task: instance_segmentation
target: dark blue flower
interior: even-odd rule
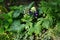
[[[37,17],[38,16],[38,12],[35,12],[34,15],[34,17]]]

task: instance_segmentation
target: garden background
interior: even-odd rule
[[[60,40],[60,0],[0,0],[0,40]]]

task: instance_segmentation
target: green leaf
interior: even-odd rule
[[[60,22],[57,22],[55,29],[54,27],[54,32],[56,36],[60,37]]]
[[[41,33],[41,26],[40,22],[42,21],[38,21],[34,26],[34,32],[36,35]]]
[[[21,5],[19,7],[20,13],[24,13],[25,6]]]
[[[32,17],[31,17],[27,14],[26,13],[22,19],[21,19],[23,22],[27,22],[32,21]]]
[[[10,25],[6,23],[4,26],[6,30],[9,26]]]
[[[17,10],[18,8],[18,6],[11,6],[10,9],[13,10]]]
[[[21,5],[19,6],[11,6],[10,9],[13,10],[20,10],[20,13],[24,13],[23,12],[25,8],[25,6]]]
[[[19,20],[15,20],[12,24],[10,30],[10,31],[21,32],[24,28],[25,25],[24,24],[20,24],[20,21]]]
[[[13,18],[17,18],[20,14],[20,11],[18,10],[16,10],[13,15]]]
[[[32,23],[31,22],[27,22],[25,26],[25,29],[29,29],[29,27],[32,27]]]
[[[8,15],[9,14],[2,13],[4,14],[0,14],[0,17],[6,19],[6,20],[10,18]]]
[[[33,23],[28,21],[26,24],[31,27],[32,27]]]
[[[10,11],[9,13],[8,11],[8,17],[9,15],[12,19],[12,15],[14,11]]]
[[[11,17],[10,19],[7,19],[7,20],[9,23],[10,25],[13,21]]]
[[[40,34],[41,32],[41,26],[38,26],[34,27],[34,29],[36,31],[34,31],[36,35]]]
[[[33,6],[34,2],[34,1],[30,3],[28,7],[29,9]]]
[[[3,2],[5,0],[0,0],[0,2]]]
[[[0,34],[3,34],[4,33],[4,29],[0,27]]]
[[[8,29],[9,25],[8,21],[6,20],[3,21],[3,26],[2,24],[3,28]]]
[[[44,28],[48,29],[50,26],[50,21],[47,19],[45,19],[42,24],[43,28]]]
[[[34,33],[34,28],[32,27],[31,26],[28,30],[28,35],[32,35],[33,31]]]

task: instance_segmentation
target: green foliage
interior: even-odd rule
[[[0,2],[3,2],[5,0],[0,0]]]
[[[1,35],[0,39],[3,40],[54,40],[56,36],[60,37],[60,1],[59,0],[55,1],[57,0],[45,0],[47,1],[41,0],[40,2],[38,6],[40,6],[36,8],[39,12],[38,11],[38,16],[36,17],[34,16],[35,12],[31,14],[30,11],[31,8],[35,6],[34,1],[32,2],[28,5],[17,5],[19,6],[15,5],[13,5],[13,7],[11,2],[15,3],[11,0],[10,1],[10,5],[6,7],[9,7],[6,9],[5,7],[1,6],[0,7],[0,37]],[[0,0],[0,2],[3,2],[5,0]],[[8,8],[9,10],[10,11],[7,10]],[[18,0],[14,0],[16,1]]]
[[[20,12],[18,10],[14,12],[13,17],[13,18],[17,18],[20,14]]]
[[[34,31],[36,35],[40,33],[41,33],[41,28],[42,30],[41,26],[42,27],[40,24],[40,21],[38,21],[34,26]]]
[[[3,34],[4,33],[4,29],[2,28],[0,28],[0,34]]]

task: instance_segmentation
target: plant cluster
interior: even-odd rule
[[[4,0],[0,0],[0,2],[1,3],[3,3],[2,6],[0,3],[0,38],[0,40],[57,40],[58,39],[59,40],[60,34],[60,0],[55,1],[57,0],[41,0],[39,4],[38,2],[38,7],[35,7],[34,2],[35,1],[32,2],[28,5],[18,5],[20,6],[13,5],[12,7],[12,5],[8,7],[10,9],[8,10],[6,9],[4,3],[2,2],[4,2]],[[13,1],[11,0],[10,0],[11,2]]]

